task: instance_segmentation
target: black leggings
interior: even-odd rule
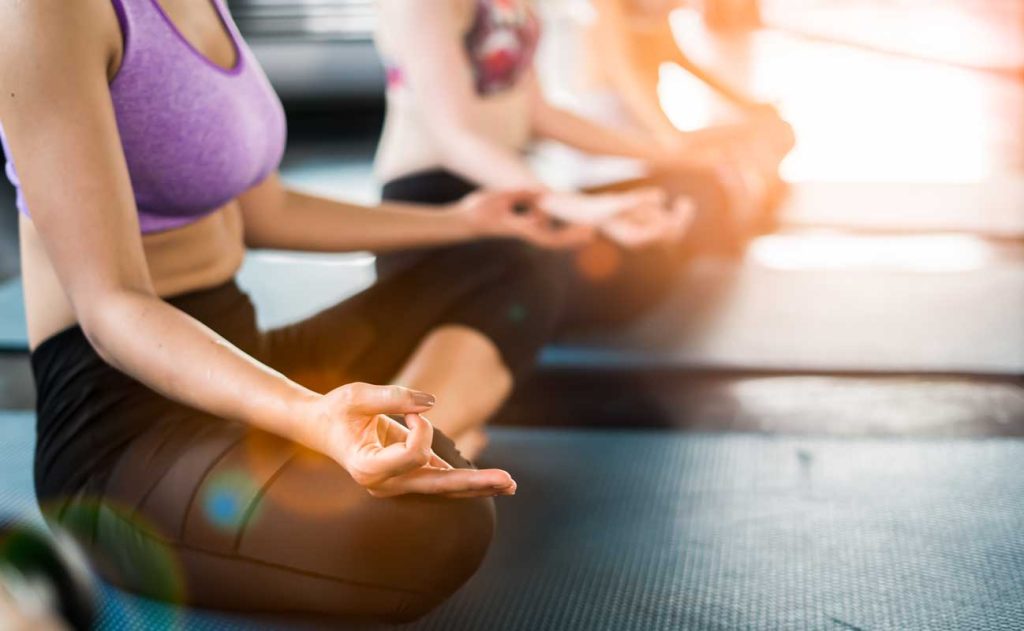
[[[76,326],[47,339],[31,356],[38,392],[38,438],[35,469],[36,492],[46,518],[67,527],[83,545],[98,572],[114,585],[152,597],[202,606],[252,611],[403,620],[418,617],[437,605],[473,574],[488,548],[494,528],[493,500],[411,496],[374,500],[336,463],[279,437],[176,404],[105,364]],[[479,301],[491,301],[489,276],[434,288],[411,269],[299,324],[264,333],[257,330],[253,305],[234,283],[169,300],[255,357],[314,389],[325,390],[351,381],[388,382],[428,330]],[[438,431],[433,448],[455,466],[470,466]]]
[[[544,251],[518,241],[495,240],[387,254],[377,257],[378,276],[385,278],[410,268],[429,269],[439,282],[451,282],[466,275],[473,275],[480,266],[501,266],[516,268],[516,281],[534,288],[544,287],[531,301],[531,309],[542,309],[543,315],[529,331],[529,337],[518,336],[510,342],[514,345],[526,343],[530,349],[537,348],[562,331],[618,326],[635,318],[660,301],[670,289],[682,257],[681,249],[660,245],[638,250],[624,250],[602,239],[576,252]],[[446,170],[437,169],[415,173],[390,181],[383,186],[382,197],[386,200],[438,205],[453,202],[478,188],[475,184]],[[619,183],[594,191],[621,190],[647,185],[661,186],[673,194],[685,194],[696,200],[702,224],[723,216],[726,205],[722,191],[712,174],[693,171]],[[700,225],[693,233],[696,239],[707,242],[710,232],[722,232],[717,229],[704,230]],[[490,336],[503,351],[511,340]]]

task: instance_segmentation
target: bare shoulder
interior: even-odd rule
[[[28,71],[45,75],[47,68],[78,67],[100,64],[106,69],[119,61],[122,45],[120,25],[111,0],[0,0],[0,24],[6,26],[0,42],[0,78],[6,79],[6,74],[16,71]]]

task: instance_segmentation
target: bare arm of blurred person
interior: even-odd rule
[[[733,142],[750,134],[753,124],[766,123],[773,133],[786,136],[791,133],[772,106],[758,101],[694,62],[678,45],[668,15],[678,2],[674,0],[593,0],[597,15],[588,52],[604,78],[640,124],[657,137],[662,144],[671,147],[689,146],[694,151],[716,144]],[[692,132],[680,132],[672,122],[662,106],[658,92],[661,65],[665,63],[675,63],[749,116],[750,120],[738,125],[723,125]]]
[[[553,105],[546,99],[536,78],[531,78],[533,86],[532,113],[532,128],[537,137],[554,140],[588,153],[598,155],[618,156],[637,159],[657,165],[672,157],[664,151],[653,134],[637,133],[609,126]]]
[[[591,0],[597,15],[592,29],[586,54],[590,55],[590,64],[598,68],[598,72],[622,100],[635,120],[652,133],[659,137],[671,136],[679,132],[663,110],[658,93],[660,66],[669,50],[663,38],[672,36],[666,19],[664,29],[648,28],[642,46],[638,45],[635,28],[631,23],[626,0]]]
[[[624,99],[636,118],[644,123],[649,129],[666,131],[675,129],[662,108],[658,94],[659,72],[662,63],[675,63],[730,102],[744,109],[758,108],[764,105],[695,63],[679,46],[672,31],[669,14],[676,2],[672,0],[652,0],[646,3],[635,0],[592,0],[597,13],[589,54],[593,55],[602,72],[612,86]],[[643,7],[633,8],[633,4],[648,5],[645,12]]]

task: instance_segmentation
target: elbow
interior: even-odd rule
[[[461,123],[446,122],[434,125],[432,129],[438,156],[445,166],[451,168],[458,168],[460,164],[465,164],[467,159],[478,155],[481,144],[491,142],[485,136],[469,126]]]
[[[105,325],[101,316],[97,315],[92,315],[86,318],[79,314],[79,325],[83,333],[90,345],[104,362],[116,367],[116,361],[110,350],[112,346],[109,337],[109,333],[110,327]]]
[[[92,333],[83,328],[86,337],[90,345],[103,362],[120,370],[120,368],[115,356],[108,350],[108,345],[104,343],[105,337]]]
[[[242,242],[246,248],[256,248],[256,249],[268,247],[268,230],[266,224],[265,218],[255,213],[249,212],[244,206],[242,209]]]
[[[88,300],[75,301],[75,312],[80,327],[89,343],[102,360],[116,368],[121,368],[116,355],[117,338],[124,336],[133,329],[132,320],[145,317],[149,306],[143,295],[135,295],[128,291],[106,293]]]
[[[557,139],[559,130],[562,125],[558,119],[558,111],[551,107],[546,101],[539,100],[531,107],[530,114],[530,130],[533,137],[543,139]]]
[[[272,240],[268,238],[265,232],[253,226],[246,225],[243,237],[244,246],[248,249],[257,249],[272,248],[274,244]]]
[[[116,366],[116,361],[110,349],[114,346],[110,337],[118,328],[117,324],[111,320],[116,320],[103,304],[96,304],[76,309],[79,325],[90,345],[105,363]]]

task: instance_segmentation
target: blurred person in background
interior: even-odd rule
[[[590,195],[551,190],[527,163],[524,152],[530,140],[547,136],[594,151],[667,162],[675,159],[642,137],[622,133],[546,105],[533,72],[533,55],[540,34],[539,23],[530,6],[519,0],[440,0],[436,2],[382,0],[376,38],[388,76],[387,111],[375,165],[384,200],[436,204],[452,203],[477,189],[537,191],[543,207],[561,223],[590,225],[599,236],[595,243],[576,253],[552,255],[524,243],[511,241],[411,250],[378,256],[377,265],[380,279],[415,269],[444,285],[472,275],[490,274],[494,282],[492,311],[505,315],[508,323],[480,322],[438,344],[436,354],[449,358],[455,372],[440,374],[408,366],[398,383],[416,383],[427,389],[463,369],[486,377],[493,386],[479,391],[490,396],[489,411],[496,412],[541,346],[568,322],[595,323],[627,320],[654,303],[664,293],[673,265],[673,247],[685,233],[693,211],[688,199],[680,197],[665,202],[659,189],[640,186],[621,187],[617,192]],[[467,453],[478,453],[487,442],[479,414],[470,416],[439,402],[435,422]],[[480,360],[497,354],[504,360],[500,366]]]
[[[469,331],[446,340],[437,353],[452,357],[453,365],[479,366],[475,357],[487,355],[475,333],[481,333],[503,356],[514,355],[521,346],[534,349],[567,328],[615,326],[629,321],[659,302],[667,292],[687,246],[693,217],[729,215],[737,206],[763,205],[765,192],[743,178],[731,147],[707,149],[707,139],[664,128],[628,130],[602,124],[553,105],[542,92],[533,60],[542,34],[540,22],[528,0],[380,0],[376,42],[387,73],[387,112],[374,166],[386,200],[435,204],[450,203],[477,189],[527,189],[541,192],[545,210],[561,220],[593,226],[599,239],[573,254],[543,252],[524,243],[461,245],[389,253],[376,259],[380,278],[415,268],[445,283],[496,265],[516,271],[499,277],[512,285],[495,304],[498,310],[530,321],[528,335],[511,336],[497,328]],[[554,191],[528,161],[527,150],[537,140],[555,141],[590,154],[630,158],[643,163],[651,176],[584,191]],[[444,408],[437,414],[439,426],[467,452],[476,453],[487,443],[477,415],[469,418]],[[643,199],[657,190],[667,197],[667,211],[636,212],[612,213],[607,194],[631,192]],[[506,366],[492,371],[492,411],[496,410],[520,375]],[[417,383],[429,390],[441,374],[425,377],[411,365],[400,383]],[[774,139],[757,145],[785,144],[785,140]],[[730,130],[723,134],[731,142],[737,134]]]

